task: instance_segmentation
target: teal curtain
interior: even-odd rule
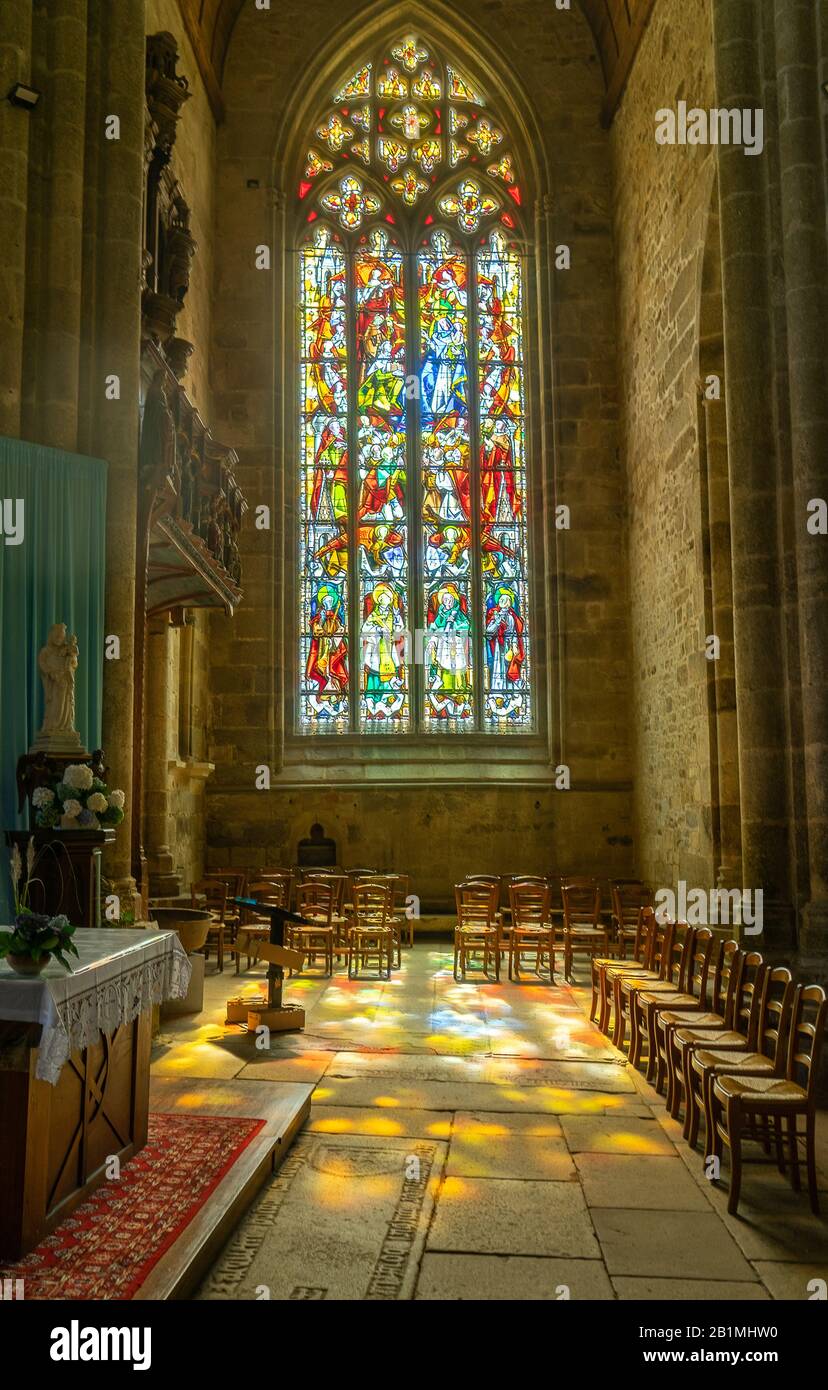
[[[7,520],[0,538],[0,800],[3,830],[27,828],[26,811],[18,816],[15,773],[18,756],[27,751],[43,719],[43,695],[36,659],[53,622],[63,622],[78,638],[80,659],[76,677],[76,726],[88,750],[100,747],[104,632],[106,462],[0,436],[0,521]],[[0,921],[9,921],[8,854],[0,837]],[[9,544],[9,524],[19,517],[23,503],[23,543]]]

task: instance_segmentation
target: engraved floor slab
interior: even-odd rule
[[[335,1138],[307,1133],[300,1135],[279,1172],[241,1222],[197,1294],[200,1299],[229,1300],[262,1298],[265,1288],[273,1300],[388,1300],[413,1297],[414,1287],[446,1148],[442,1143],[342,1135]]]

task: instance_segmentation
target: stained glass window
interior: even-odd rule
[[[471,74],[442,60],[423,36],[408,33],[341,80],[309,131],[297,175],[299,209],[307,227],[298,251],[299,391],[300,671],[298,721],[299,732],[374,735],[532,732],[529,537],[526,511],[528,446],[524,346],[526,236],[520,225],[521,167],[505,121]]]

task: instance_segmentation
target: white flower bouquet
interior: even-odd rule
[[[91,768],[84,764],[70,764],[64,770],[62,779],[53,786],[39,786],[34,791],[32,797],[36,825],[41,828],[82,829],[94,829],[118,826],[124,818],[124,792],[117,789],[110,792],[105,783],[94,775]]]

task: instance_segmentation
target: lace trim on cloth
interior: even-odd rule
[[[63,1066],[73,1051],[79,1051],[93,1044],[101,1033],[111,1034],[119,1027],[133,1022],[142,1012],[169,999],[185,997],[190,983],[192,964],[176,940],[172,950],[159,957],[138,964],[108,981],[100,982],[86,991],[56,1004],[57,1020],[50,1026],[44,1027],[38,1051],[37,1078],[56,1085]]]

